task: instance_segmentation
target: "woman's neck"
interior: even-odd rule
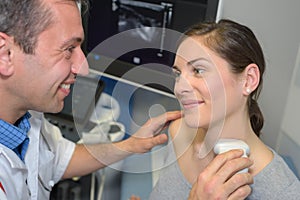
[[[201,160],[201,164],[198,166],[206,167],[209,162],[216,156],[213,151],[214,146],[218,139],[222,138],[226,138],[239,139],[247,143],[250,149],[250,153],[249,158],[255,163],[249,168],[249,172],[253,175],[257,174],[266,166],[271,162],[273,158],[273,154],[270,150],[259,138],[254,132],[251,128],[244,128],[244,130],[240,129],[244,132],[241,134],[226,134],[226,132],[222,132],[220,135],[212,130],[208,131],[205,131],[201,129],[198,131],[199,135],[197,135],[193,141],[192,146],[192,151],[193,157]],[[247,127],[247,125],[244,126]],[[226,128],[228,127],[223,127]]]

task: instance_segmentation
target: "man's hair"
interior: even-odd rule
[[[0,32],[6,33],[8,35],[13,37],[16,44],[20,46],[24,53],[30,54],[34,54],[39,34],[45,30],[50,26],[53,21],[53,16],[51,11],[47,5],[41,0],[0,0]],[[69,0],[82,4],[86,4],[85,0]]]

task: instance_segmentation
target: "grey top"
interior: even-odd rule
[[[271,163],[270,163],[258,174],[254,178],[254,183],[251,185],[252,189],[252,194],[246,199],[251,200],[300,200],[300,183],[298,179],[290,169],[284,161],[273,149],[274,157]],[[161,171],[160,177],[151,194],[149,200],[183,200],[187,199],[192,186],[185,178],[180,169],[178,164],[174,158],[175,154],[172,145],[168,145],[170,152],[171,152],[166,159],[167,163],[171,163]]]

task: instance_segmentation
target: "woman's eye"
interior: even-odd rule
[[[181,73],[179,70],[175,69],[173,69],[172,72],[175,77],[179,77]]]
[[[195,74],[202,74],[206,71],[202,68],[194,68],[194,70],[193,70]]]

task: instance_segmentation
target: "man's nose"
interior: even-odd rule
[[[86,58],[82,50],[80,49],[77,53],[76,57],[74,59],[72,69],[72,73],[81,75],[85,76],[83,75],[88,75],[89,73],[89,66]]]

